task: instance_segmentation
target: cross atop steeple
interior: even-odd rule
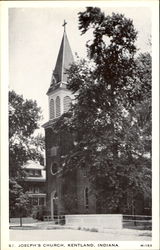
[[[54,88],[58,86],[58,84],[64,83],[67,84],[67,77],[66,69],[68,69],[71,63],[72,64],[74,61],[73,55],[72,53],[65,29],[67,23],[64,19],[64,22],[62,26],[64,27],[64,31],[62,40],[59,51],[55,67],[52,75],[51,84],[49,89],[47,93],[51,93],[50,92],[55,89]]]
[[[67,23],[64,19],[64,22],[62,26],[64,27],[64,31],[65,31],[65,27]]]

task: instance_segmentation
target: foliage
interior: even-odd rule
[[[120,91],[122,84],[125,85],[129,82],[127,80],[129,76],[132,76],[134,63],[134,56],[136,49],[134,43],[137,37],[137,33],[134,28],[133,21],[124,17],[124,15],[112,13],[111,17],[110,15],[105,16],[99,8],[88,7],[84,13],[80,12],[79,15],[80,30],[82,31],[82,34],[86,32],[91,28],[93,29],[93,41],[90,41],[87,45],[89,58],[94,60],[96,64],[97,68],[95,72],[98,80],[104,79],[108,86],[109,83],[112,91]],[[106,36],[108,40],[106,43]]]
[[[24,100],[22,96],[18,95],[13,91],[10,91],[9,94],[9,175],[10,179],[9,188],[9,196],[10,212],[10,216],[14,216],[15,210],[21,216],[28,213],[26,212],[30,210],[30,202],[27,194],[24,189],[25,187],[24,177],[26,176],[26,171],[21,167],[29,160],[41,160],[42,156],[42,151],[44,148],[44,138],[40,135],[34,136],[33,134],[36,129],[40,127],[38,123],[41,117],[41,110],[37,105],[36,101],[28,100]]]
[[[77,199],[76,194],[66,193],[65,192],[63,199],[65,207],[65,210],[66,214],[76,214],[77,212]]]
[[[137,33],[134,28],[132,20],[125,18],[124,15],[114,13],[110,16],[105,16],[99,8],[88,7],[85,12],[79,13],[79,27],[83,34],[92,28],[93,33],[93,39],[87,45],[89,60],[93,61],[92,66],[87,61],[82,60],[72,65],[68,73],[68,87],[75,95],[76,101],[68,113],[63,115],[54,126],[54,130],[59,132],[67,130],[75,136],[73,149],[69,153],[61,162],[64,167],[64,171],[71,171],[71,166],[75,168],[80,168],[85,167],[89,169],[89,177],[97,191],[97,195],[104,204],[102,205],[116,211],[124,197],[132,197],[132,202],[140,194],[151,195],[151,56],[147,53],[135,57],[136,49],[134,43],[137,37]]]
[[[10,217],[12,216],[16,216],[18,213],[19,217],[21,217],[25,216],[30,213],[31,207],[30,201],[29,197],[27,193],[24,193],[23,188],[16,182],[14,178],[10,178],[9,182],[10,196],[9,207]]]
[[[44,140],[42,136],[43,135],[33,136],[34,131],[40,127],[38,123],[41,117],[40,109],[37,105],[36,101],[28,100],[24,100],[22,96],[18,95],[13,91],[10,91],[9,94],[9,156],[10,172],[10,176],[17,176],[21,171],[21,166],[28,160],[35,159],[39,160],[41,157],[41,152],[44,147]]]

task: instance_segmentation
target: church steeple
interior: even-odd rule
[[[59,51],[56,63],[55,68],[52,75],[51,85],[47,93],[47,94],[59,86],[67,83],[67,78],[66,69],[68,69],[70,64],[74,62],[73,56],[69,43],[67,36],[65,27],[67,23],[64,20],[63,28],[64,26],[64,31],[63,35],[62,40]]]

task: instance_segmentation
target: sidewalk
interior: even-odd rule
[[[85,229],[78,230],[77,228],[64,225],[54,225],[53,222],[38,222],[34,223],[25,224],[21,227],[20,228],[19,224],[10,224],[10,236],[11,240],[63,240],[83,240],[81,241],[90,240],[140,240],[151,240],[152,232],[148,230],[123,229],[119,229],[115,230],[111,229],[106,229],[102,232],[92,232],[91,230]]]
[[[79,230],[71,229],[59,228],[58,230],[56,229],[44,230],[38,229],[40,230],[10,230],[10,240],[13,241],[151,241],[151,232],[141,231],[141,232],[134,230],[127,230],[125,229],[120,231],[120,230],[114,231],[116,230],[109,230],[106,232],[92,232]]]

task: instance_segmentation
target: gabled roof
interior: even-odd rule
[[[45,166],[40,165],[39,163],[31,160],[27,161],[22,167],[24,169],[30,169],[41,170],[45,169]]]
[[[46,173],[45,166],[40,165],[39,163],[31,160],[27,161],[22,167],[22,169],[23,169],[27,171],[30,170],[28,171],[33,170],[40,170],[41,172],[41,176],[27,176],[25,177],[25,181],[41,182],[45,182],[46,180]]]
[[[67,36],[65,29],[64,32],[61,44],[58,55],[54,71],[53,71],[51,83],[50,87],[47,93],[47,94],[49,93],[56,88],[57,88],[58,84],[59,84],[60,87],[60,83],[67,83],[67,78],[66,69],[70,68],[69,67],[74,61],[73,55],[71,50]]]

